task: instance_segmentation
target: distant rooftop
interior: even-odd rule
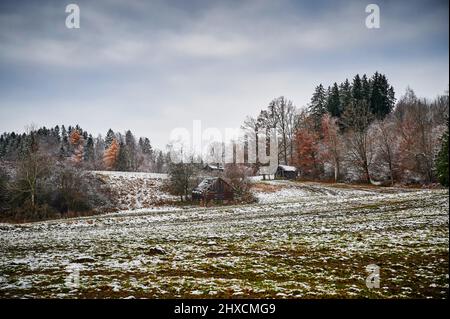
[[[283,165],[278,165],[278,167],[285,171],[290,171],[294,172],[297,171],[297,168],[293,166]]]

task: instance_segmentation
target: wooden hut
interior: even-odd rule
[[[292,166],[282,165],[278,165],[277,169],[275,173],[275,178],[282,179],[293,179],[297,178],[298,171],[296,167]]]
[[[210,172],[223,172],[224,170],[223,166],[219,164],[214,165],[212,164],[208,164],[203,167],[204,172],[205,171]]]
[[[210,178],[205,178],[198,186],[193,189],[192,194],[192,200],[199,200],[206,204],[211,200],[233,200],[234,196],[234,190],[232,186],[226,181],[222,178],[218,177],[214,177]]]

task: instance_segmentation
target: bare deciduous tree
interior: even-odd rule
[[[25,197],[29,199],[32,213],[36,212],[38,200],[39,190],[42,185],[44,179],[49,175],[50,169],[50,162],[48,157],[36,150],[34,150],[18,162],[17,174],[15,183],[11,184],[11,190],[15,195],[16,198],[25,195]]]
[[[195,188],[197,172],[195,165],[191,163],[172,163],[169,167],[169,180],[168,180],[170,191],[175,195],[180,196],[181,201],[185,200],[189,197],[191,189],[192,190],[194,186]]]
[[[377,150],[376,156],[377,160],[376,162],[381,166],[386,166],[388,171],[391,186],[394,185],[398,166],[398,144],[396,128],[395,122],[393,121],[392,117],[388,116],[384,120],[373,123],[373,133],[375,137],[376,144]]]
[[[339,132],[339,128],[336,118],[332,118],[329,114],[325,114],[322,118],[321,124],[322,132],[323,139],[322,140],[323,149],[322,156],[325,161],[330,161],[334,169],[334,178],[335,182],[338,182],[341,174],[341,164],[343,153],[342,139]]]
[[[347,159],[353,167],[359,171],[362,174],[364,182],[371,183],[370,167],[372,163],[373,155],[373,138],[369,133],[368,129],[373,117],[373,116],[366,102],[362,101],[355,101],[348,105],[342,117],[342,122],[346,130],[344,134],[345,143],[347,148]]]
[[[446,127],[445,120],[445,116],[448,115],[448,98],[437,99],[434,104],[424,100],[419,100],[411,89],[407,89],[406,93],[400,100],[393,114],[398,130],[398,135],[400,140],[399,151],[399,162],[403,178],[408,181],[411,180],[415,182],[422,180],[428,183],[435,181],[435,159],[439,146],[440,139]]]

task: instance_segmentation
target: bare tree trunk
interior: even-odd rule
[[[366,159],[364,162],[364,172],[366,181],[369,185],[371,182],[371,180],[369,171],[367,161]]]
[[[394,181],[393,170],[392,163],[390,160],[389,164],[390,176],[391,186],[394,186]]]
[[[335,182],[338,182],[340,174],[340,166],[339,161],[335,160],[335,168],[334,166],[335,170],[334,168],[335,178]]]
[[[32,191],[31,196],[31,200],[32,210],[34,214],[36,210],[35,201],[35,196],[34,191]]]

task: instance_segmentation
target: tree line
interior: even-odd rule
[[[326,89],[322,83],[317,86],[307,107],[297,108],[291,100],[281,97],[275,99],[255,117],[248,116],[242,126],[246,130],[257,140],[262,133],[269,129],[275,129],[278,139],[278,163],[296,166],[302,179],[359,182],[378,184],[427,184],[439,181],[448,185],[448,149],[445,145],[448,141],[448,127],[449,101],[448,92],[430,101],[417,97],[412,89],[408,88],[402,97],[396,101],[394,89],[385,75],[377,72],[371,77],[355,75],[351,82],[347,79],[338,85],[337,81]],[[257,161],[254,170],[256,171],[264,164]]]
[[[113,132],[110,128],[104,139],[101,135],[94,139],[90,134],[77,125],[73,127],[57,126],[49,129],[45,127],[37,129],[31,127],[24,134],[10,133],[5,133],[0,136],[0,220],[26,221],[95,213],[107,210],[114,210],[116,198],[112,198],[107,186],[89,172],[89,170],[156,171],[163,172],[167,166],[167,156],[162,151],[156,152],[152,147],[148,138],[143,137],[136,140],[131,131],[127,131],[123,134]]]
[[[100,135],[95,138],[78,125],[68,127],[56,125],[55,127],[49,128],[44,127],[36,129],[30,128],[27,133],[20,134],[13,132],[0,134],[0,161],[7,162],[16,162],[28,154],[33,144],[39,145],[40,151],[60,161],[69,161],[84,169],[93,170],[141,171],[162,172],[166,171],[168,155],[162,151],[154,150],[148,138],[144,137],[136,138],[131,131],[127,130],[124,134],[109,129],[104,138]]]

